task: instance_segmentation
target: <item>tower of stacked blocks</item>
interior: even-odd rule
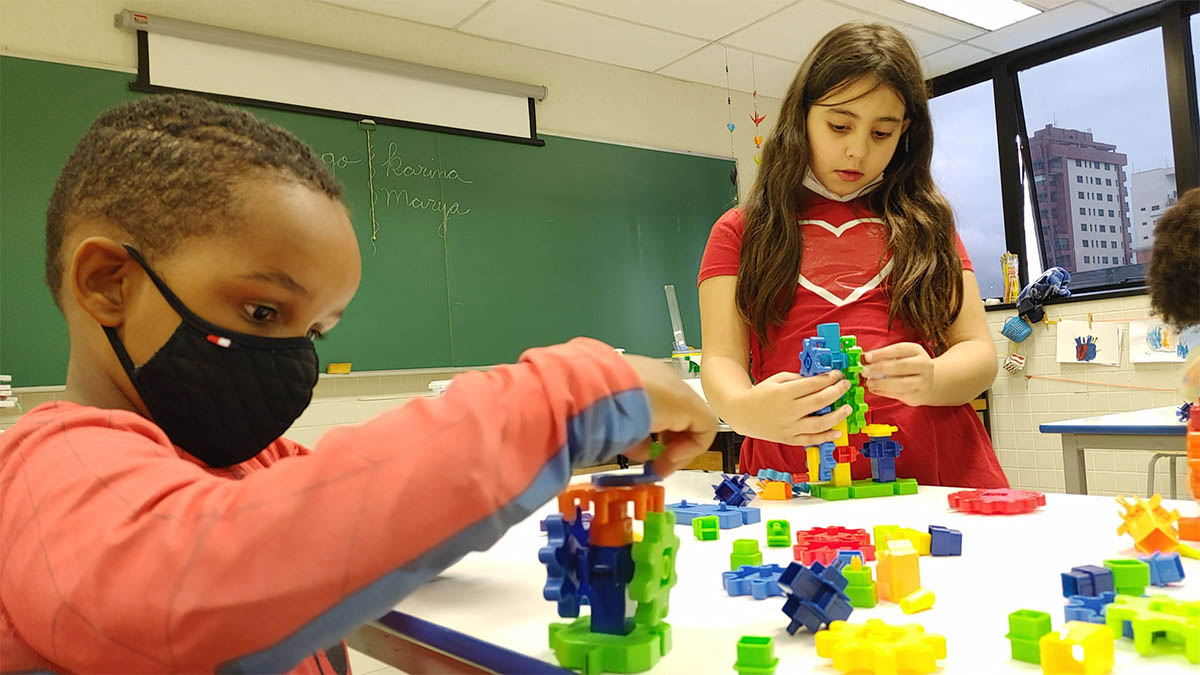
[[[826,501],[917,493],[917,483],[911,479],[897,479],[895,472],[895,459],[904,448],[889,437],[899,428],[885,424],[866,424],[868,407],[860,380],[862,348],[858,346],[856,336],[842,336],[837,322],[817,325],[817,336],[804,339],[800,360],[800,375],[805,376],[819,375],[839,369],[851,386],[834,404],[813,414],[823,416],[844,405],[850,405],[852,414],[833,428],[840,434],[837,440],[806,448],[809,477],[820,480],[811,484],[811,494]],[[849,442],[849,434],[865,433],[870,439],[859,452],[871,460],[872,479],[852,481],[850,464],[855,452]]]
[[[668,612],[669,592],[676,582],[675,557],[680,540],[674,532],[675,514],[664,508],[664,489],[658,484],[607,486],[584,484],[572,486],[558,496],[559,513],[546,517],[548,544],[539,550],[539,559],[547,568],[544,598],[558,603],[559,616],[577,619],[570,623],[556,623],[549,625],[549,642],[561,666],[588,672],[637,673],[651,668],[671,649],[670,626],[664,621]],[[642,540],[634,542],[632,519],[643,520]],[[579,618],[581,605],[590,605],[591,615]],[[592,511],[590,523],[585,523],[584,512],[590,507]],[[632,503],[634,516],[628,515]]]

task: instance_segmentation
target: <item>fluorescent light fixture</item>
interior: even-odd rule
[[[1038,14],[1041,10],[1015,0],[904,0],[904,1],[988,30],[995,30]]]

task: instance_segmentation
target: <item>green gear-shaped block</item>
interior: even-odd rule
[[[1106,623],[1115,638],[1122,637],[1126,622],[1131,626],[1135,650],[1142,656],[1148,656],[1157,648],[1167,651],[1182,651],[1186,659],[1193,664],[1200,664],[1200,601],[1184,601],[1165,595],[1154,595],[1147,597],[1137,597],[1118,594],[1113,603],[1108,606],[1105,612]]]
[[[549,643],[562,667],[580,670],[585,675],[605,673],[634,673],[649,670],[671,649],[670,624],[662,623],[650,626],[636,625],[628,635],[617,635],[590,632],[590,617],[582,617],[570,623],[553,623],[549,625]]]
[[[630,599],[638,603],[634,621],[639,626],[653,626],[662,622],[669,611],[669,591],[677,583],[676,566],[676,556],[681,542],[674,530],[676,518],[673,511],[647,512],[644,522],[642,541],[633,543],[632,554],[634,565],[634,576],[627,586]]]

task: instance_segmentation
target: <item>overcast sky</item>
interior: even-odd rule
[[[1027,129],[1030,135],[1050,122],[1060,127],[1093,132],[1095,141],[1113,144],[1128,157],[1127,173],[1173,165],[1161,31],[1155,29],[1024,71],[1019,78]],[[934,178],[953,205],[959,232],[974,263],[984,298],[1003,295],[999,258],[1004,249],[1004,240],[992,85],[989,81],[939,97],[930,102],[935,128]],[[1193,16],[1193,35],[1197,24]]]

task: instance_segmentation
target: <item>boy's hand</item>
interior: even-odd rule
[[[745,436],[796,446],[809,446],[834,441],[841,435],[832,428],[848,417],[851,411],[850,406],[844,405],[824,415],[812,417],[812,413],[834,404],[850,387],[839,370],[834,370],[821,375],[805,377],[793,372],[780,372],[758,383],[739,397],[736,404],[740,410],[738,417],[746,427],[737,430]]]
[[[664,477],[669,475],[698,455],[708,450],[716,434],[717,418],[707,404],[664,363],[643,356],[626,356],[627,361],[640,377],[648,397],[651,411],[651,432],[659,434],[660,441],[667,447],[653,462],[657,475]],[[650,438],[644,442],[623,454],[640,462],[650,460]]]
[[[934,361],[922,345],[909,342],[902,342],[864,353],[862,359],[864,366],[862,372],[867,390],[878,395],[898,400],[910,406],[923,405],[933,391],[934,381]]]

